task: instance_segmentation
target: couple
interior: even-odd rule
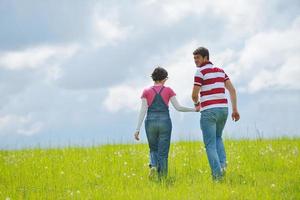
[[[144,90],[141,97],[142,103],[137,128],[134,136],[137,141],[139,137],[140,128],[146,114],[145,127],[148,142],[150,150],[150,172],[149,177],[166,177],[168,170],[168,158],[172,127],[168,105],[170,101],[177,111],[186,112],[194,112],[201,111],[200,125],[202,132],[207,155],[212,174],[213,180],[219,180],[224,176],[226,165],[226,154],[222,138],[222,134],[228,115],[227,99],[225,95],[225,88],[229,91],[232,107],[232,119],[237,122],[240,117],[237,108],[237,101],[235,89],[226,73],[222,69],[215,67],[209,60],[209,52],[205,47],[200,47],[193,52],[195,63],[197,67],[194,79],[194,85],[192,95],[192,99],[196,108],[188,108],[180,105],[177,100],[175,92],[170,87],[166,87],[165,83],[168,77],[167,71],[160,67],[155,68],[152,74],[154,85]],[[200,102],[199,99],[199,92],[200,94]]]

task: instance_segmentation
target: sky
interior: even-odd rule
[[[174,89],[181,104],[189,107],[193,106],[191,94],[195,69],[192,52],[202,45],[210,50],[210,59],[215,66],[223,68],[230,78],[238,92],[238,107],[241,117],[240,122],[233,122],[229,116],[224,132],[224,139],[300,137],[300,105],[300,0],[256,0],[252,1],[240,0],[159,0],[130,0],[124,1],[86,0],[47,0],[43,1],[29,0],[24,1],[8,0],[0,0],[0,149],[13,149],[39,147],[74,146],[96,145],[110,143],[138,143],[133,140],[141,101],[140,97],[143,89],[153,84],[150,75],[156,66],[162,66],[170,73],[166,85]],[[172,140],[202,140],[199,121],[201,113],[179,113],[170,105],[170,111],[173,124]],[[145,130],[141,128],[141,142],[146,142]]]

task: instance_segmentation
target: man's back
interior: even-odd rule
[[[220,68],[214,67],[212,63],[210,62],[206,62],[197,68],[194,79],[194,85],[201,86],[200,96],[202,97],[200,98],[201,104],[201,109],[202,111],[210,108],[221,107],[226,107],[228,106],[227,101],[228,103],[225,93],[225,84],[224,84],[226,80],[229,80],[229,78],[225,72]]]

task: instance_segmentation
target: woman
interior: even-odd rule
[[[172,125],[169,113],[168,105],[170,101],[176,110],[183,112],[191,112],[200,111],[195,108],[188,108],[180,105],[177,100],[175,92],[169,87],[164,86],[165,83],[168,77],[167,71],[164,68],[158,67],[154,69],[154,70],[151,76],[154,82],[154,86],[145,89],[141,97],[142,101],[136,133],[134,135],[136,140],[139,140],[139,134],[141,125],[147,111],[147,116],[145,122],[145,128],[148,142],[150,150],[150,171],[149,178],[154,178],[157,174],[159,178],[160,177],[166,177],[168,170],[168,156],[170,144]]]

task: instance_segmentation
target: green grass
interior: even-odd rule
[[[129,145],[108,145],[88,148],[74,147],[69,147],[61,149],[34,149],[11,151],[0,151],[0,199],[113,199],[218,199],[300,199],[300,139],[274,139],[272,140],[241,140],[237,141],[227,140],[225,144],[229,163],[225,181],[221,183],[212,183],[210,175],[210,171],[202,142],[184,142],[172,143],[169,158],[169,176],[167,180],[160,182],[148,180],[148,148],[147,144]]]

